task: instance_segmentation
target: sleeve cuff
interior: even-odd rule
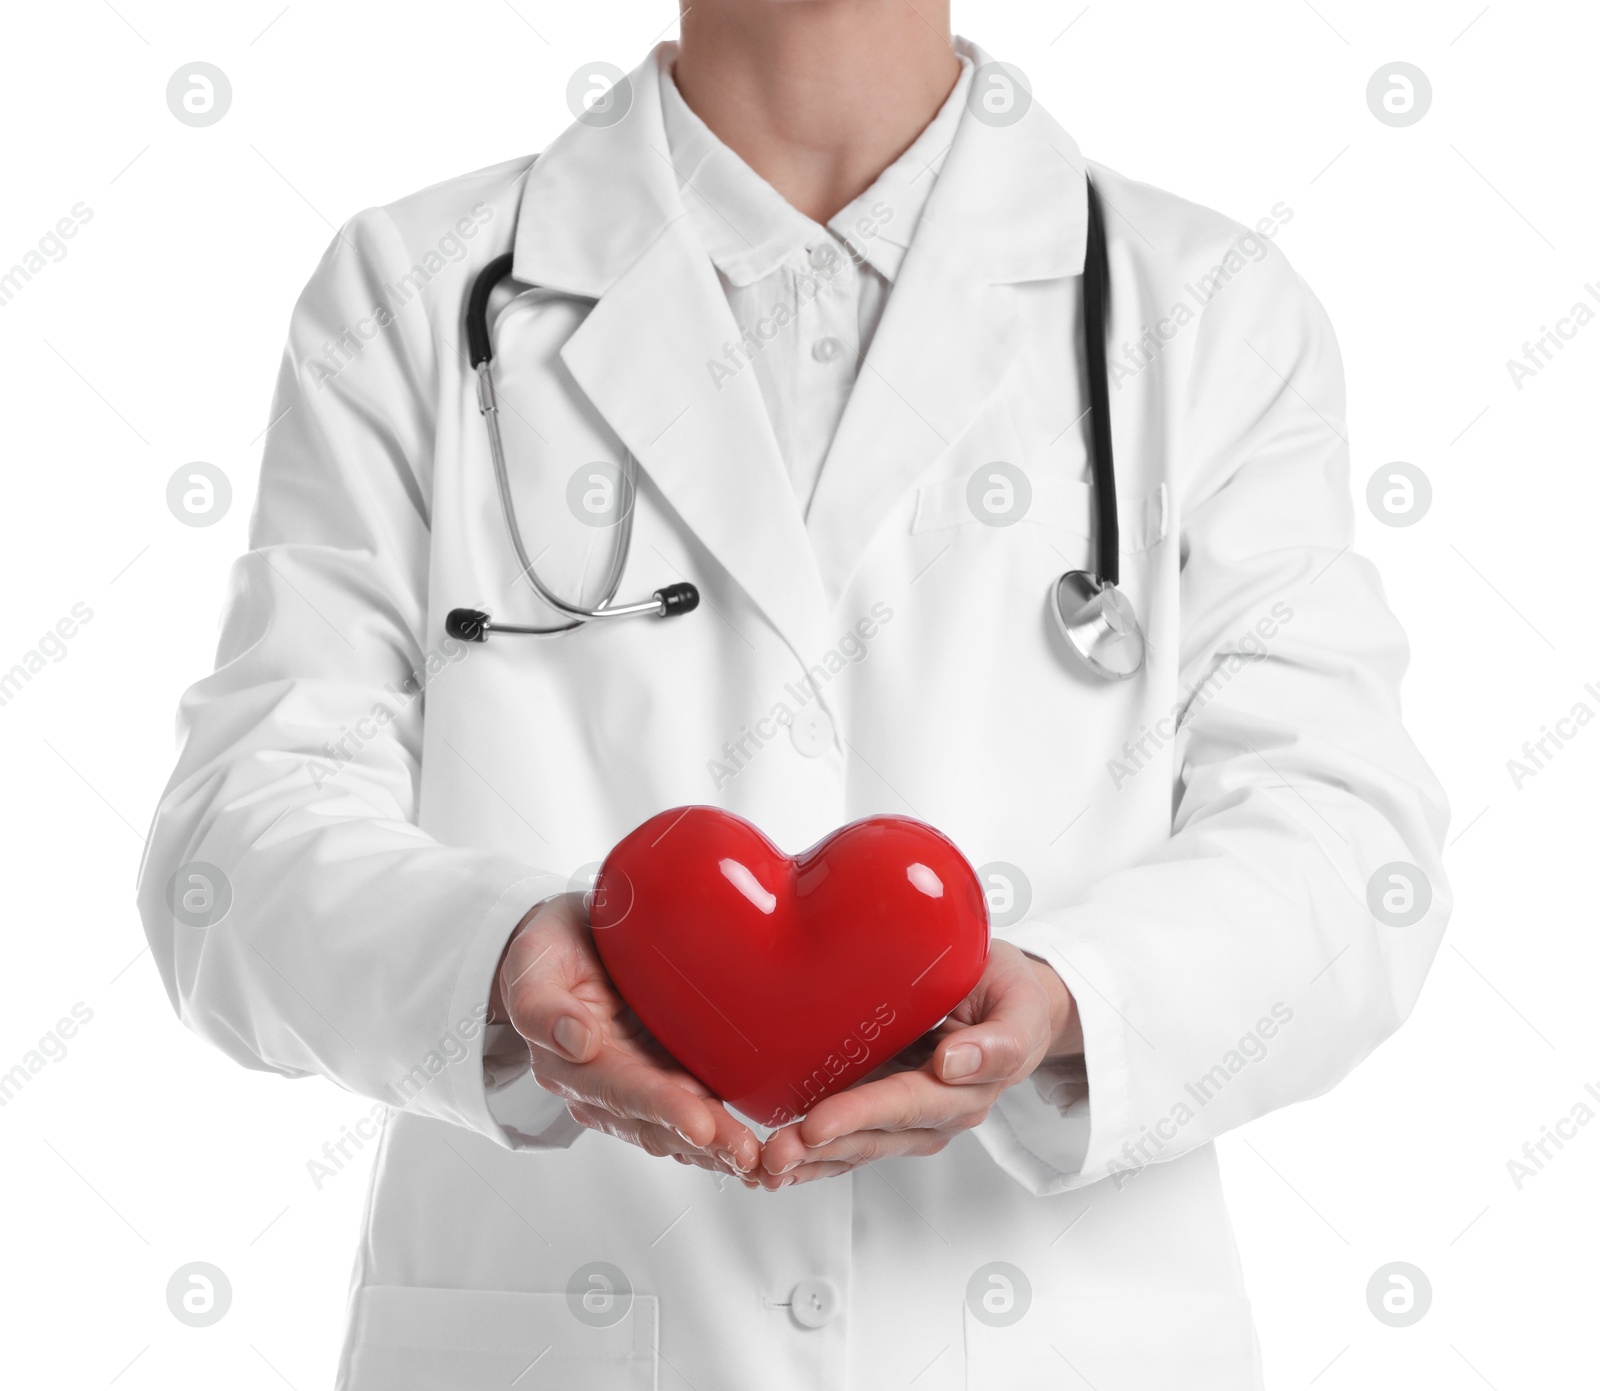
[[[450,1070],[451,1103],[460,1123],[508,1149],[566,1148],[584,1132],[559,1098],[541,1089],[532,1076],[524,1046],[509,1025],[484,1025],[473,1040],[471,1056]],[[522,873],[500,890],[480,920],[465,953],[451,1003],[450,1018],[485,1020],[494,974],[512,932],[534,906],[566,890],[568,885],[553,873]]]
[[[1079,1010],[1085,1045],[1084,1057],[1041,1066],[1028,1081],[1004,1091],[975,1135],[998,1167],[1035,1196],[1050,1196],[1093,1184],[1118,1172],[1116,1150],[1129,1123],[1126,1106],[1131,1078],[1130,1047],[1143,1047],[1111,999],[1100,992],[1111,980],[1110,969],[1090,942],[1079,940],[1062,949],[1062,927],[1035,920],[1007,934],[1004,940],[1055,968],[1072,993]]]

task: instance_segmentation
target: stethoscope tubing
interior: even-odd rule
[[[1107,356],[1109,262],[1103,214],[1097,188],[1086,176],[1086,224],[1082,298],[1085,358],[1089,395],[1090,464],[1096,511],[1093,568],[1067,572],[1053,588],[1051,602],[1060,631],[1093,671],[1111,679],[1127,679],[1143,666],[1145,643],[1134,609],[1119,591],[1119,533]],[[477,377],[478,406],[486,425],[500,504],[515,558],[539,598],[568,621],[546,626],[495,624],[488,613],[465,609],[451,610],[445,624],[452,636],[481,642],[492,632],[547,636],[571,631],[589,622],[649,614],[664,617],[691,611],[700,602],[697,587],[685,582],[663,587],[649,599],[621,605],[613,603],[630,550],[638,465],[630,452],[625,458],[623,510],[601,598],[592,608],[563,599],[545,585],[526,550],[517,521],[502,436],[492,370],[493,349],[488,307],[493,289],[511,273],[515,254],[507,252],[489,262],[474,280],[467,302],[466,327],[470,364]]]
[[[1087,219],[1083,296],[1085,354],[1090,401],[1091,469],[1097,510],[1096,519],[1095,572],[1103,585],[1117,586],[1120,576],[1119,553],[1120,545],[1107,355],[1109,260],[1100,199],[1092,181],[1086,179]]]
[[[545,626],[493,624],[484,616],[482,631],[546,636],[573,630],[586,622],[676,611],[666,607],[659,594],[648,600],[619,605],[613,603],[631,545],[632,515],[636,484],[636,467],[630,453],[624,467],[624,505],[600,602],[590,607],[566,600],[545,585],[525,547],[517,518],[499,420],[499,407],[492,374],[493,350],[487,305],[494,288],[510,273],[515,255],[506,253],[492,260],[476,278],[469,297],[466,320],[470,364],[476,374],[479,410],[485,422],[499,499],[508,535],[521,571],[544,603],[569,617],[567,622]]]
[[[656,600],[611,607],[631,543],[632,499],[635,482],[631,467],[624,470],[625,489],[623,514],[616,525],[619,529],[600,602],[592,607],[575,604],[552,592],[540,578],[533,560],[528,556],[518,524],[498,418],[498,404],[493,385],[491,359],[485,358],[476,365],[480,411],[486,422],[497,489],[511,544],[521,570],[542,600],[557,611],[569,615],[571,622],[544,628],[527,628],[522,631],[552,633],[570,630],[587,621],[660,611]]]

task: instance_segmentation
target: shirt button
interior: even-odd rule
[[[834,738],[833,724],[827,713],[818,706],[813,705],[804,708],[795,715],[790,725],[790,734],[795,747],[803,756],[813,758],[821,756],[833,746]]]
[[[796,1322],[807,1328],[817,1328],[829,1323],[836,1315],[839,1305],[839,1296],[836,1286],[828,1280],[821,1278],[807,1278],[801,1280],[795,1287],[791,1297],[791,1313]]]
[[[843,346],[838,339],[831,337],[824,337],[813,344],[812,355],[816,361],[825,363],[834,360],[841,353]]]
[[[835,262],[838,253],[834,247],[827,243],[820,243],[809,249],[808,258],[812,267],[819,270],[827,268]]]

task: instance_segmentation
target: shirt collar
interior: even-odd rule
[[[829,220],[826,229],[793,207],[710,130],[685,102],[668,70],[659,83],[661,113],[669,155],[688,215],[715,266],[734,286],[748,286],[829,236],[846,247],[857,262],[871,265],[892,284],[965,114],[974,66],[968,55],[958,52],[962,72],[939,111],[913,142],[870,187]]]
[[[576,119],[531,165],[515,172],[523,191],[514,201],[513,274],[518,281],[597,300],[617,286],[662,237],[683,235],[702,256],[705,247],[686,211],[683,188],[668,155],[661,92],[676,54],[676,42],[664,40],[626,77],[631,116],[605,125]],[[1076,144],[1039,102],[1028,102],[1020,119],[998,127],[959,111],[955,139],[917,223],[916,243],[941,242],[974,280],[1010,284],[1078,275],[1083,266],[1086,228],[1084,162]],[[974,63],[973,83],[994,60],[975,44],[957,36],[954,50]],[[482,174],[504,179],[499,168]]]

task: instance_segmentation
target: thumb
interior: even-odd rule
[[[575,1063],[586,1063],[599,1051],[601,1034],[599,1023],[585,1004],[569,991],[558,985],[539,983],[519,989],[512,1011],[512,1022],[523,1038]]]
[[[558,898],[532,911],[509,942],[496,977],[512,1024],[524,1039],[579,1064],[587,1061],[600,1048],[600,1021],[572,988],[599,968],[585,922]]]
[[[934,1074],[947,1083],[962,1085],[1003,1083],[1027,1074],[1035,1057],[1049,1044],[1051,1024],[1049,999],[1019,952],[1017,962],[986,974],[967,1001],[976,1021],[945,1036],[933,1052]]]

